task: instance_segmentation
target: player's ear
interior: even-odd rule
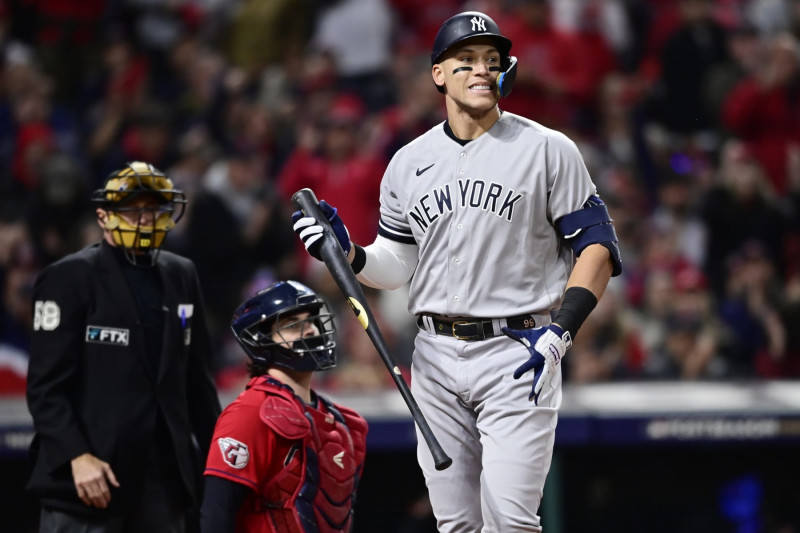
[[[432,77],[435,84],[439,87],[443,89],[445,84],[444,76],[444,72],[440,64],[437,63],[432,66]]]

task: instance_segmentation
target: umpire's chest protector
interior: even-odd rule
[[[346,408],[334,405],[320,397],[318,408],[307,407],[289,391],[266,381],[254,386],[268,392],[259,412],[261,421],[281,437],[295,441],[281,471],[270,479],[261,488],[262,510],[269,518],[249,515],[260,523],[253,531],[272,531],[276,533],[326,533],[347,532],[351,531],[355,494],[366,454],[365,439],[367,426],[363,418]]]

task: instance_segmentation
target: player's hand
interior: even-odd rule
[[[514,379],[518,379],[533,368],[534,372],[532,390],[528,400],[533,400],[538,406],[538,398],[545,384],[549,383],[566,351],[573,345],[570,333],[554,323],[549,326],[522,330],[517,330],[506,327],[502,328],[503,333],[527,347],[531,355],[529,360],[516,369],[513,375]]]
[[[322,242],[323,228],[313,216],[305,216],[303,212],[298,210],[292,214],[293,228],[295,232],[302,240],[308,253],[313,257],[321,261],[322,259],[320,251]],[[338,214],[337,209],[328,204],[325,200],[320,200],[319,205],[322,212],[327,218],[336,237],[346,257],[349,253],[352,245],[347,228]]]
[[[109,464],[86,452],[71,461],[72,474],[77,493],[82,502],[88,506],[100,508],[106,508],[111,500],[109,483],[115,487],[120,486]]]

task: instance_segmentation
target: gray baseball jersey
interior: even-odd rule
[[[419,263],[410,283],[409,312],[453,316],[499,318],[528,313],[537,314],[537,325],[549,324],[549,311],[560,303],[572,266],[572,249],[563,243],[553,223],[561,217],[580,209],[596,190],[575,144],[564,135],[506,111],[487,133],[463,146],[445,133],[444,125],[438,125],[397,152],[388,167],[382,182],[380,236],[419,247]],[[513,371],[531,356],[523,345],[501,334],[474,343],[439,334],[426,326],[416,338],[413,357],[411,389],[432,430],[454,462],[449,468],[438,472],[421,435],[417,456],[424,475],[440,533],[501,533],[541,531],[538,509],[551,459],[561,393],[560,367],[536,404],[528,400],[534,373],[515,381]]]
[[[489,132],[462,146],[448,136],[440,124],[398,151],[387,168],[381,187],[381,236],[402,242],[415,242],[419,247],[419,264],[410,286],[409,311],[415,315],[424,312],[453,316],[498,317],[549,310],[559,303],[572,266],[572,250],[567,246],[559,246],[559,236],[552,222],[579,209],[596,190],[575,144],[564,135],[525,118],[505,112]]]

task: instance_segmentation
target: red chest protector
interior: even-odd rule
[[[284,462],[284,468],[260,489],[262,509],[272,530],[277,533],[337,533],[351,531],[356,488],[362,472],[366,451],[367,422],[351,409],[335,405],[318,395],[318,408],[307,406],[288,389],[275,381],[267,379],[254,385],[256,389],[264,391],[268,395],[260,407],[260,419],[278,435],[295,442]]]

